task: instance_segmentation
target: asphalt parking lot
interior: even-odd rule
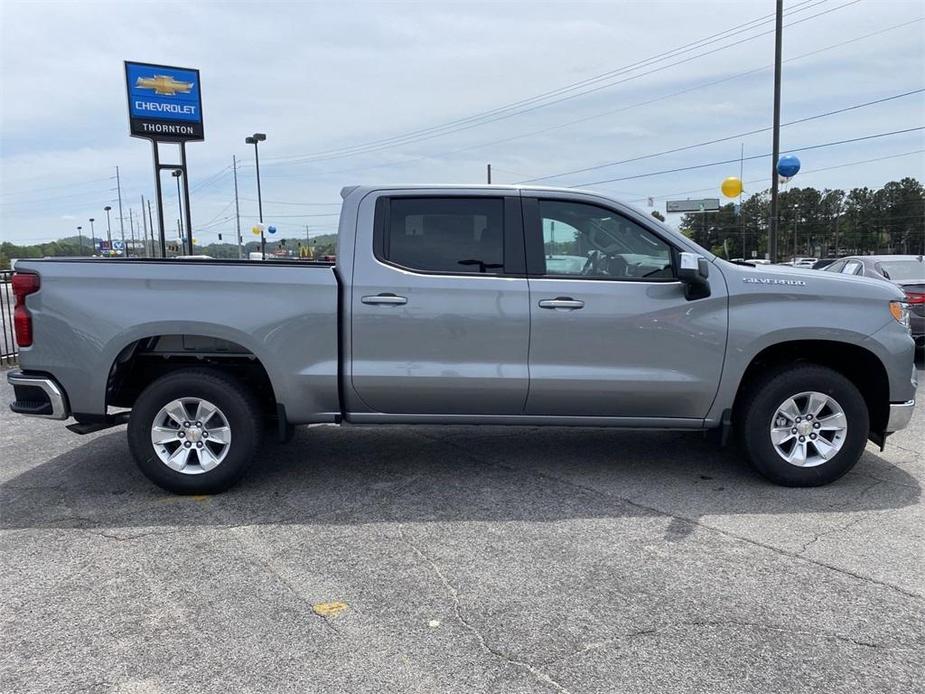
[[[836,484],[818,489],[783,489],[763,482],[741,463],[735,451],[718,449],[695,434],[480,427],[302,428],[289,445],[270,444],[240,487],[215,497],[173,497],[149,485],[129,460],[123,427],[80,438],[58,423],[17,417],[4,407],[0,416],[0,525],[2,529],[2,690],[8,692],[809,692],[922,692],[925,667],[925,541],[921,498],[925,408],[919,407],[911,428],[891,438],[885,453],[870,445],[858,467]],[[11,399],[4,377],[0,401]]]

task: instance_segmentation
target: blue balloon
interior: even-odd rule
[[[272,234],[276,233],[277,229],[275,226],[269,226],[267,229],[268,233]]]
[[[779,175],[788,178],[795,176],[799,172],[801,165],[800,159],[793,155],[785,155],[779,158],[777,166],[777,171]]]

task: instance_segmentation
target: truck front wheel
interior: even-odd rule
[[[178,494],[209,494],[224,491],[238,481],[252,461],[258,447],[262,430],[262,420],[257,402],[251,393],[240,383],[220,372],[207,369],[184,369],[164,376],[150,384],[136,399],[128,424],[128,440],[131,452],[142,473],[160,487]]]
[[[864,398],[856,386],[841,373],[825,367],[810,364],[780,368],[766,374],[749,388],[742,406],[738,430],[742,444],[753,466],[764,476],[777,484],[801,487],[828,484],[848,472],[857,462],[865,448],[869,427],[869,414]]]

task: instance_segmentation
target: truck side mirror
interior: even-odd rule
[[[709,263],[705,258],[697,254],[688,252],[680,252],[679,257],[677,276],[684,286],[685,299],[691,300],[709,297],[711,293],[709,279]]]

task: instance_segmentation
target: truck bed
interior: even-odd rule
[[[71,412],[90,415],[105,414],[107,382],[120,355],[145,343],[151,337],[183,335],[168,342],[181,347],[160,355],[165,359],[205,359],[202,337],[220,342],[228,356],[260,360],[274,386],[276,401],[286,407],[287,416],[294,422],[333,421],[339,411],[337,388],[338,366],[338,282],[332,262],[261,261],[202,259],[42,259],[17,261],[16,271],[39,273],[42,289],[27,299],[34,326],[34,345],[21,349],[20,360],[23,369],[52,372],[69,395]]]

